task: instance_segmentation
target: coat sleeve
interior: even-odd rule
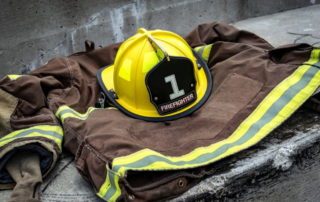
[[[253,33],[244,30],[240,30],[231,25],[226,24],[218,22],[213,22],[211,23],[201,24],[196,27],[192,32],[185,37],[187,41],[193,48],[196,47],[214,43],[219,41],[224,42],[245,43],[243,44],[252,45],[260,48],[267,49],[272,49],[273,47],[267,41]]]
[[[36,154],[39,158],[41,174],[44,177],[50,172],[56,163],[63,147],[72,153],[75,154],[81,141],[81,134],[76,134],[76,137],[68,135],[68,127],[62,123],[57,113],[61,107],[67,106],[75,110],[80,113],[86,112],[88,108],[95,105],[100,95],[98,84],[96,80],[96,73],[98,69],[112,63],[117,50],[120,44],[116,44],[88,52],[78,53],[68,57],[63,57],[52,59],[46,64],[26,75],[8,75],[0,81],[0,185],[0,189],[8,189],[14,187],[16,179],[22,177],[6,170],[14,165],[18,166],[15,170],[23,168],[15,156],[18,153],[29,153],[33,156]],[[33,172],[38,180],[38,172]],[[38,161],[36,156],[28,159],[34,159]]]
[[[61,68],[66,66],[64,59],[54,59],[42,68],[44,71],[46,68],[55,69],[60,72],[60,77],[50,75],[39,76],[30,74],[28,75],[8,75],[0,81],[0,172],[0,189],[13,188],[15,181],[6,168],[8,162],[12,160],[17,153],[34,153],[38,155],[40,160],[41,175],[46,176],[54,166],[57,161],[62,149],[62,143],[64,134],[59,122],[53,113],[54,105],[50,105],[50,100],[55,92],[57,96],[62,96],[63,89],[70,87],[70,80],[68,74],[68,68]]]

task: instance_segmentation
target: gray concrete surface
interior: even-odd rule
[[[320,12],[320,6],[313,6],[300,9],[276,14],[265,17],[259,17],[253,18],[246,20],[237,22],[233,25],[241,29],[249,30],[261,36],[271,43],[275,46],[283,45],[289,43],[308,43],[312,44],[316,46],[320,46],[320,41],[319,26],[320,20],[319,16]]]
[[[57,0],[53,1],[45,0],[0,0],[1,9],[0,16],[0,77],[10,73],[25,73],[36,68],[50,59],[57,56],[65,56],[77,51],[82,51],[84,47],[83,43],[85,39],[94,40],[98,46],[102,46],[121,41],[134,33],[138,27],[169,29],[184,35],[199,23],[214,21],[233,22],[252,17],[269,14],[319,3],[319,0],[197,0],[103,0]]]
[[[319,130],[320,124],[320,116],[302,108],[278,129],[255,146],[236,155],[213,164],[212,168],[216,170],[215,174],[203,180],[196,186],[172,201],[259,201],[263,202],[272,201],[286,201],[290,202],[307,201],[319,201],[320,195],[319,191],[320,185],[320,134]],[[235,23],[235,26],[252,31],[266,38],[275,46],[293,42],[301,36],[287,33],[289,32],[304,34],[299,42],[315,43],[319,41],[320,31],[319,21],[320,17],[320,5],[318,5],[246,20]],[[69,202],[74,201],[101,201],[90,187],[80,176],[76,170],[71,157],[65,154],[59,164],[41,186],[41,199],[46,202],[59,201]],[[10,195],[10,191],[0,191],[0,201],[6,201]]]

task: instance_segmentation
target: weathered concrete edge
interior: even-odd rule
[[[249,178],[246,176],[254,176],[259,175],[259,170],[264,170],[265,167],[270,167],[267,169],[275,169],[281,172],[289,170],[292,166],[295,158],[302,151],[312,147],[320,142],[320,134],[319,127],[320,125],[316,124],[309,128],[308,127],[309,132],[298,132],[291,138],[284,141],[279,144],[271,145],[265,149],[261,150],[256,154],[242,160],[237,161],[233,169],[227,171],[227,172],[209,177],[201,182],[196,186],[192,188],[181,196],[174,199],[171,201],[191,201],[202,198],[202,196],[207,195],[215,196],[215,198],[224,197],[222,195],[227,192],[231,195],[230,190],[225,190],[228,185],[238,179],[243,178]]]

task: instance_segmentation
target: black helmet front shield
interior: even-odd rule
[[[195,80],[193,63],[187,58],[183,57],[179,57],[169,56],[169,58],[164,58],[147,74],[146,79],[146,85],[150,96],[150,100],[156,108],[159,114],[163,115],[171,113],[179,110],[189,105],[194,102],[198,98],[195,91],[196,87],[196,80]]]

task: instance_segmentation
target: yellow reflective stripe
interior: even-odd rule
[[[239,149],[233,148],[228,151],[225,156],[230,155],[240,150],[243,148],[247,148],[257,143],[258,142],[293,114],[312,94],[320,85],[320,72],[318,71],[313,77],[306,87],[305,87],[297,94],[283,107],[271,121],[263,126],[256,135],[247,142],[242,145]],[[299,72],[295,72],[294,77],[290,79],[288,78],[282,82],[278,89],[276,89],[267,96],[266,100],[271,102],[262,102],[255,110],[238,128],[233,134],[230,138],[235,139],[244,131],[248,130],[249,126],[262,116],[262,114],[267,110],[264,108],[270,107],[271,103],[274,103],[275,97],[278,97],[283,94],[284,89],[297,83],[301,78],[305,72],[311,68],[315,68],[308,65],[302,65]],[[310,64],[315,64],[314,58],[312,58],[307,62]],[[320,53],[319,49],[317,52]]]
[[[320,66],[319,58],[320,56],[320,49],[314,49],[309,60],[305,64],[298,67],[296,71],[274,88],[251,114],[234,132],[229,138],[220,142],[211,145],[207,147],[198,148],[187,154],[182,156],[176,157],[165,156],[159,153],[149,149],[142,150],[130,155],[114,159],[113,162],[112,172],[123,177],[128,170],[164,170],[192,168],[205,165],[221,159],[245,149],[255,144],[271,132],[296,111],[301,104],[305,102],[320,85],[320,75],[319,68],[314,66]],[[109,181],[110,186],[105,187],[101,195],[107,200],[113,198],[121,192],[120,188],[116,186],[118,182]],[[203,161],[206,157],[210,157]]]
[[[212,44],[205,46],[202,54],[202,58],[207,62],[208,62],[210,53],[211,52]]]
[[[195,47],[194,49],[197,53],[199,51],[202,46],[197,46],[199,47]]]
[[[107,201],[116,201],[117,199],[121,194],[121,190],[118,181],[119,183],[119,176],[111,170],[106,165],[106,170],[107,170],[105,182],[104,182],[99,191],[97,194],[99,197]],[[112,193],[109,191],[114,188],[116,190]]]
[[[234,136],[236,136],[240,133],[248,130],[248,129],[252,124],[255,120],[260,119],[275,101],[278,100],[281,95],[291,86],[299,81],[303,75],[310,67],[311,66],[307,64],[314,64],[318,62],[318,58],[320,58],[316,55],[319,54],[320,50],[317,49],[312,52],[310,59],[303,65],[299,67],[299,71],[295,71],[294,73],[279,84],[275,89],[270,92],[264,100],[245,121],[241,124],[240,125],[230,138]]]
[[[212,47],[213,44],[208,44],[210,45],[207,45],[196,47],[194,49],[207,63],[209,58],[209,57]]]
[[[93,111],[97,109],[102,109],[100,108],[89,107],[86,113],[82,114],[67,106],[60,106],[55,114],[58,119],[61,120],[62,123],[64,123],[65,119],[68,118],[74,118],[82,120],[86,120]],[[107,108],[102,108],[105,109],[117,109],[113,107],[109,107]]]
[[[118,181],[119,183],[119,177],[118,175],[114,175],[114,181],[116,192],[110,197],[110,201],[116,201],[121,194],[121,190]],[[107,199],[108,201],[108,198]]]
[[[10,80],[15,80],[21,77],[23,75],[16,75],[12,74],[10,75],[6,75],[8,76]]]
[[[96,109],[98,109],[92,107],[88,108],[87,112],[83,114],[80,113],[67,106],[61,106],[57,111],[55,115],[56,115],[56,117],[60,119],[63,124],[66,118],[75,118],[83,120],[87,119],[91,112],[92,112]]]
[[[41,126],[36,126],[25,129],[15,131],[5,136],[0,139],[0,147],[1,147],[11,142],[20,138],[40,137],[45,137],[45,138],[53,140],[58,146],[60,150],[62,149],[63,131],[61,127],[59,126],[43,125],[39,125]]]
[[[97,194],[100,198],[104,198],[104,197],[111,186],[110,179],[109,180],[109,175],[110,171],[107,169],[109,168],[105,169],[107,170],[106,174],[106,178],[104,182],[100,188],[99,192]]]

